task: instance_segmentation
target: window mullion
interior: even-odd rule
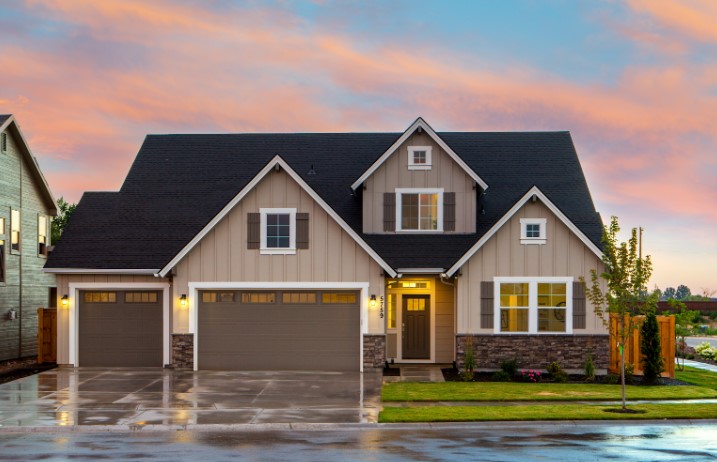
[[[537,282],[532,280],[529,284],[529,333],[538,333],[538,305]]]

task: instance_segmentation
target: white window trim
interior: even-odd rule
[[[432,166],[432,146],[408,146],[408,170],[431,170]],[[414,164],[414,151],[426,151],[426,164]]]
[[[260,231],[261,235],[260,250],[260,254],[296,254],[296,208],[260,208]],[[288,248],[267,248],[267,242],[266,221],[267,214],[290,214],[290,240]]]
[[[573,277],[494,277],[494,333],[504,335],[573,335]],[[529,283],[529,301],[528,305],[529,315],[529,319],[528,332],[507,332],[501,331],[500,304],[500,283]],[[566,328],[565,332],[538,332],[538,300],[537,283],[566,283]]]
[[[532,244],[543,245],[547,243],[547,218],[521,218],[520,221],[521,230],[520,234],[521,238],[521,244]],[[540,225],[540,237],[527,237],[527,225],[536,224]]]
[[[443,233],[443,200],[444,188],[395,188],[396,198],[396,232],[405,233],[414,233],[418,234],[435,233]],[[402,229],[402,201],[401,194],[438,194],[438,218],[437,229],[433,230],[424,230]]]

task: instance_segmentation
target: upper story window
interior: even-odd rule
[[[48,252],[48,220],[47,216],[43,215],[38,215],[38,255],[46,257]]]
[[[547,220],[544,218],[523,218],[520,220],[521,230],[521,244],[546,244],[547,240],[547,225],[546,227]]]
[[[7,151],[7,134],[4,132],[0,134],[0,150],[4,153],[8,152]]]
[[[495,302],[494,329],[496,333],[517,333],[533,334],[572,333],[572,278],[495,278]]]
[[[11,242],[10,247],[12,252],[20,252],[21,244],[21,216],[19,210],[11,210],[11,214],[10,225],[11,229],[10,234],[11,234],[10,238]]]
[[[0,216],[0,283],[5,283],[6,276],[5,275],[5,258],[6,260],[5,253],[5,218]]]
[[[418,231],[422,232],[429,231],[443,231],[443,189],[396,189],[396,231]]]
[[[260,208],[261,253],[268,254],[296,254],[296,208]]]
[[[430,170],[432,167],[432,146],[408,146],[408,170]]]

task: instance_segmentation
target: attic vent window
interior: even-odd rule
[[[430,170],[432,167],[432,146],[408,146],[408,170]]]
[[[546,219],[542,218],[524,218],[520,220],[521,230],[521,244],[546,244],[547,240]]]

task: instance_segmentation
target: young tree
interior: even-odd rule
[[[60,240],[61,235],[77,205],[66,202],[63,197],[57,198],[58,214],[52,221],[51,226],[51,240],[52,244],[56,244]]]
[[[659,327],[655,311],[651,311],[646,314],[645,320],[641,328],[641,351],[643,355],[642,361],[643,367],[643,379],[646,384],[655,384],[664,370],[664,360],[662,357],[662,351]]]
[[[655,307],[657,302],[657,293],[648,294],[647,284],[652,272],[651,256],[642,257],[639,247],[637,228],[633,228],[628,242],[618,243],[618,234],[620,230],[617,217],[613,216],[609,226],[604,227],[602,240],[603,246],[603,262],[606,270],[599,276],[595,270],[591,270],[591,286],[586,289],[586,296],[593,304],[596,314],[602,319],[604,324],[614,330],[610,333],[617,338],[621,362],[622,408],[626,411],[625,372],[625,345],[635,329],[634,316],[646,311],[647,307]],[[614,313],[617,317],[616,328],[612,328],[609,316]],[[601,286],[601,279],[606,285],[605,291]]]
[[[685,337],[691,335],[692,333],[691,329],[692,321],[701,312],[693,310],[687,310],[685,303],[672,298],[668,300],[671,310],[671,311],[665,314],[673,315],[675,319],[675,327],[676,347],[680,354],[677,355],[677,362],[678,370],[684,370],[685,348],[686,348]],[[680,356],[682,359],[682,363],[680,363]]]

